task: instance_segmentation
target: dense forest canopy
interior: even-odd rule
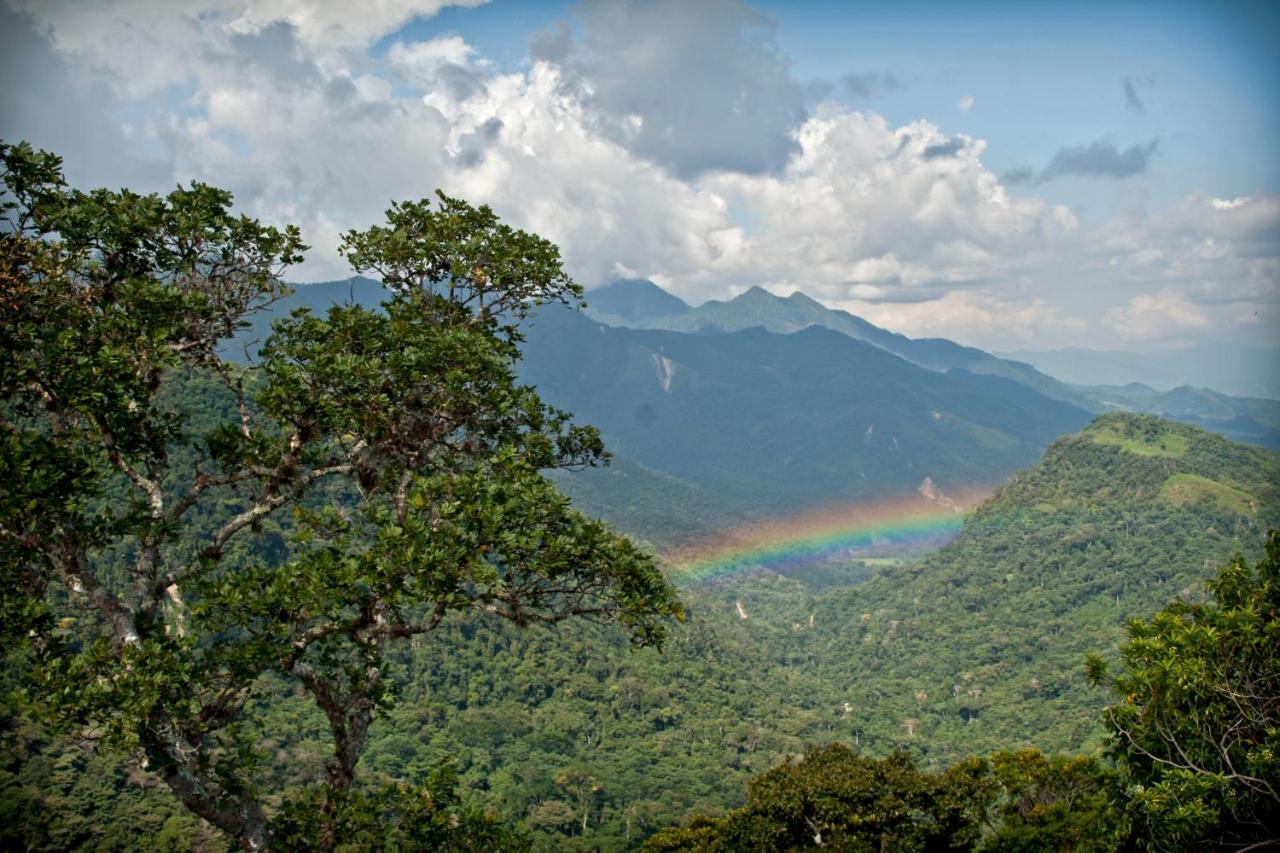
[[[1267,843],[1276,837],[1280,537],[1280,456],[1152,417],[1107,415],[1056,442],[971,515],[955,542],[918,560],[833,560],[787,576],[760,570],[720,584],[690,585],[589,513],[607,514],[623,531],[654,516],[595,480],[570,502],[555,487],[608,460],[601,438],[517,379],[524,332],[533,309],[581,301],[553,245],[449,196],[391,206],[386,222],[341,238],[355,271],[376,273],[388,288],[384,304],[295,311],[277,321],[249,364],[226,358],[225,339],[284,293],[283,271],[305,251],[301,234],[232,215],[229,194],[201,183],[160,196],[66,187],[56,156],[6,144],[0,264],[0,441],[0,583],[5,651],[0,719],[0,843],[20,849],[209,849],[786,849],[1178,850]],[[602,337],[598,327],[552,313],[563,344]],[[907,381],[922,375],[875,350],[869,360]],[[864,349],[817,332],[834,353]],[[962,380],[1007,395],[1005,379]],[[660,501],[664,481],[645,474],[642,479]]]

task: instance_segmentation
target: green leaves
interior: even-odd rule
[[[387,225],[344,233],[341,250],[357,272],[376,271],[390,289],[404,293],[413,292],[438,294],[442,299],[429,304],[433,309],[451,313],[460,310],[474,321],[483,323],[501,317],[511,320],[523,318],[535,306],[552,302],[582,303],[582,289],[563,272],[558,248],[547,240],[501,223],[488,206],[476,207],[438,191],[435,210],[430,200],[396,203],[387,211]],[[504,329],[514,335],[514,325]]]
[[[1131,623],[1128,642],[1121,650],[1124,670],[1109,680],[1104,669],[1091,661],[1088,674],[1095,683],[1107,683],[1117,700],[1106,709],[1105,721],[1111,733],[1111,751],[1121,763],[1130,786],[1127,815],[1133,834],[1157,849],[1194,847],[1212,842],[1244,845],[1275,838],[1268,816],[1280,813],[1280,567],[1280,531],[1269,532],[1265,558],[1253,570],[1238,556],[1207,584],[1215,603],[1175,602],[1151,618]]]
[[[476,608],[524,625],[580,617],[619,621],[639,645],[657,645],[680,606],[650,557],[599,523],[577,514],[540,471],[607,462],[600,436],[515,383],[516,321],[541,303],[580,301],[581,289],[564,273],[554,244],[501,223],[490,209],[450,198],[392,205],[386,224],[344,235],[343,250],[357,268],[379,270],[394,293],[380,312],[336,306],[324,316],[300,312],[277,324],[250,372],[221,361],[219,343],[245,324],[245,316],[286,292],[280,276],[306,250],[296,227],[274,228],[232,213],[230,193],[198,181],[163,196],[65,187],[58,157],[0,143],[0,207],[7,221],[0,238],[0,476],[15,485],[0,496],[0,560],[5,638],[25,645],[33,700],[50,720],[99,732],[113,746],[137,748],[188,807],[251,848],[268,843],[267,816],[253,791],[254,755],[243,737],[256,712],[250,701],[270,678],[289,679],[309,694],[329,725],[332,740],[322,846],[335,847],[342,826],[378,842],[375,823],[399,808],[415,832],[451,832],[462,813],[436,808],[448,785],[420,801],[404,791],[359,792],[354,775],[371,721],[393,698],[384,670],[389,643],[435,630],[450,613]]]
[[[919,771],[905,753],[895,752],[882,759],[864,758],[839,744],[807,749],[802,760],[787,763],[752,780],[746,806],[716,821],[697,818],[686,828],[662,831],[645,843],[649,850],[688,850],[793,849],[825,846],[840,850],[895,851],[971,849],[980,835],[981,823],[995,794],[986,762],[976,758],[938,774]]]

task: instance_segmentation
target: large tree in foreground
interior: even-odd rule
[[[1207,584],[1213,602],[1176,601],[1149,619],[1134,620],[1129,627],[1129,641],[1120,649],[1124,670],[1112,677],[1100,657],[1091,657],[1088,665],[1091,681],[1108,684],[1116,698],[1103,714],[1115,755],[1128,785],[1124,803],[1130,836],[1138,846],[1157,850],[1272,849],[1280,845],[1280,530],[1268,533],[1265,557],[1252,570],[1239,555]]]
[[[67,188],[56,156],[3,144],[0,205],[0,587],[4,642],[28,669],[32,703],[48,718],[116,748],[134,750],[186,806],[251,850],[270,847],[276,831],[329,847],[353,825],[353,803],[384,824],[397,792],[362,792],[354,777],[370,724],[389,694],[383,661],[393,640],[429,633],[456,611],[481,610],[523,625],[580,617],[617,621],[641,644],[658,644],[680,605],[650,558],[600,524],[573,511],[540,470],[595,465],[606,459],[600,439],[514,381],[519,320],[540,303],[579,301],[581,291],[564,273],[554,244],[501,224],[490,210],[448,198],[392,206],[386,225],[344,235],[342,249],[357,271],[378,272],[392,293],[381,311],[337,306],[324,317],[300,311],[278,324],[251,369],[224,360],[219,347],[250,313],[286,292],[279,277],[305,250],[296,228],[278,230],[230,213],[230,194],[198,183],[161,197]],[[282,678],[296,682],[323,712],[333,738],[312,826],[296,811],[274,821],[260,794],[251,726],[256,699]],[[430,815],[441,795],[405,796],[412,832],[432,825],[446,835],[457,823]]]

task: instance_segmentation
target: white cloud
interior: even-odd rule
[[[983,346],[1099,344],[1191,333],[1226,335],[1243,323],[1264,330],[1280,307],[1280,198],[1255,194],[1227,200],[1197,194],[1155,211],[1129,210],[1101,224],[1082,225],[1070,209],[1012,191],[982,163],[986,143],[923,120],[896,127],[879,115],[827,104],[793,117],[786,67],[767,38],[752,55],[772,58],[760,74],[739,69],[673,105],[660,98],[700,78],[687,64],[647,82],[641,72],[655,64],[636,54],[608,72],[598,36],[576,49],[567,30],[539,49],[548,57],[503,74],[458,35],[394,43],[382,59],[360,49],[442,2],[373,3],[365,21],[347,20],[334,5],[230,0],[162,4],[131,0],[86,4],[20,1],[74,68],[112,72],[127,82],[130,146],[158,153],[147,174],[167,170],[148,190],[196,177],[229,187],[249,215],[301,225],[313,248],[298,277],[313,280],[349,274],[335,252],[338,232],[376,222],[390,200],[428,196],[434,188],[493,206],[501,216],[560,243],[570,272],[588,286],[623,275],[649,277],[691,301],[729,296],[757,283],[782,294],[798,289],[905,333],[948,336]],[[634,43],[660,48],[651,14],[612,0],[592,9],[641,28]],[[697,136],[707,126],[728,128],[738,152],[717,160],[717,136]],[[739,30],[720,28],[712,41],[731,54]],[[725,0],[717,5],[729,22],[752,23]],[[765,105],[734,118],[734,103],[750,104],[757,93]],[[67,153],[85,147],[62,128]],[[134,154],[116,141],[119,160]]]
[[[921,289],[978,282],[1009,271],[1012,259],[1069,237],[1076,224],[1070,215],[1037,199],[1013,198],[979,160],[985,143],[962,137],[958,146],[930,122],[920,121],[895,129],[880,116],[824,106],[796,132],[800,150],[781,175],[762,177],[720,172],[703,180],[734,207],[754,210],[758,224],[751,231],[742,268],[730,271],[736,275],[753,275],[772,283],[815,291],[830,299],[847,299],[859,286],[877,286],[888,296],[918,301]],[[954,148],[950,156],[931,156],[926,152]]]
[[[477,56],[477,52],[459,36],[453,35],[430,40],[408,44],[401,42],[394,44],[387,55],[392,64],[405,71],[419,82],[432,82],[441,68],[447,65],[468,66]]]
[[[975,103],[975,98],[971,95],[965,95],[958,101],[957,106],[960,111],[966,113],[971,110]]]
[[[1107,325],[1124,341],[1148,341],[1174,337],[1189,330],[1205,328],[1210,322],[1204,311],[1196,307],[1182,295],[1167,289],[1156,293],[1139,295],[1132,298],[1122,307],[1111,309],[1107,315]]]
[[[10,6],[32,17],[60,51],[113,73],[134,95],[155,91],[188,80],[209,57],[227,51],[234,37],[256,37],[277,24],[290,27],[299,50],[331,70],[341,68],[343,51],[364,48],[416,18],[432,16],[447,6],[477,6],[486,0],[370,0],[354,5],[348,0],[92,0],[8,0]]]
[[[1046,340],[1070,339],[1081,334],[1088,324],[1082,319],[1065,316],[1062,310],[1051,306],[1042,298],[1026,298],[984,289],[976,290],[951,290],[932,300],[910,303],[866,302],[856,299],[842,301],[838,306],[880,325],[917,337],[947,337],[961,342],[995,348],[1011,348],[1021,346],[1038,346]]]

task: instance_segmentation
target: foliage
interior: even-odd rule
[[[312,790],[287,802],[273,822],[272,842],[283,850],[304,850],[318,847],[348,853],[371,850],[420,851],[493,851],[519,851],[529,848],[526,839],[503,826],[493,816],[465,806],[460,799],[456,777],[447,764],[439,768],[421,785],[387,784],[370,790]]]
[[[1129,619],[1157,610],[1178,596],[1190,597],[1234,550],[1256,557],[1268,528],[1280,526],[1280,455],[1235,443],[1201,430],[1148,417],[1108,414],[1077,435],[1063,437],[1049,447],[1040,465],[1017,474],[969,517],[956,540],[916,563],[883,569],[865,583],[831,591],[814,602],[815,624],[803,654],[813,659],[811,680],[843,688],[831,701],[850,703],[849,722],[857,726],[862,743],[919,750],[931,766],[946,765],[968,754],[1033,746],[1046,751],[1092,751],[1102,747],[1101,698],[1087,683],[1079,661],[1093,649],[1113,660]],[[1183,482],[1193,476],[1248,497],[1248,502],[1171,500],[1166,484]],[[1100,431],[1147,443],[1186,447],[1181,459],[1143,455],[1093,439]]]
[[[254,311],[284,293],[280,275],[305,249],[296,228],[276,229],[230,213],[230,194],[198,182],[162,197],[66,188],[58,158],[23,145],[1,146],[4,221],[0,247],[0,474],[9,486],[0,497],[0,577],[5,641],[20,648],[32,711],[107,748],[136,752],[187,807],[249,849],[270,844],[269,807],[261,792],[261,699],[292,687],[307,697],[328,725],[323,800],[380,812],[404,798],[354,791],[355,771],[374,718],[388,707],[393,689],[384,672],[393,641],[431,633],[460,611],[481,610],[520,626],[579,617],[617,622],[636,645],[657,645],[680,606],[650,558],[602,524],[576,513],[540,471],[598,465],[607,458],[597,432],[578,426],[514,379],[519,337],[513,323],[539,305],[580,299],[552,244],[501,224],[491,211],[452,198],[393,205],[386,225],[344,234],[342,249],[359,271],[377,269],[393,289],[381,311],[336,307],[323,317],[303,311],[281,321],[260,351],[261,365],[248,369],[223,361],[218,346]],[[336,844],[337,807],[320,838]]]
[[[1151,849],[1168,850],[1280,843],[1280,531],[1270,532],[1265,556],[1252,572],[1243,558],[1238,556],[1207,584],[1213,602],[1176,601],[1150,618],[1131,622],[1128,642],[1121,648],[1122,672],[1109,678],[1105,662],[1096,656],[1089,661],[1090,680],[1108,685],[1115,699],[1105,712],[1112,754],[1118,759],[1130,786],[1127,814],[1133,835]]]
[[[1035,750],[997,753],[991,757],[992,774],[997,787],[997,807],[993,830],[982,840],[981,849],[993,853],[1069,853],[1099,853],[1116,849],[1119,826],[1120,787],[1116,773],[1092,757],[1047,756]]]
[[[803,760],[782,765],[752,781],[746,806],[719,819],[695,819],[687,827],[660,832],[645,844],[648,850],[724,850],[761,849],[784,850],[815,846],[848,851],[904,851],[968,849],[976,842],[992,793],[985,761],[967,761],[939,774],[918,771],[907,754],[896,752],[882,759],[864,758],[838,744],[806,751]]]

